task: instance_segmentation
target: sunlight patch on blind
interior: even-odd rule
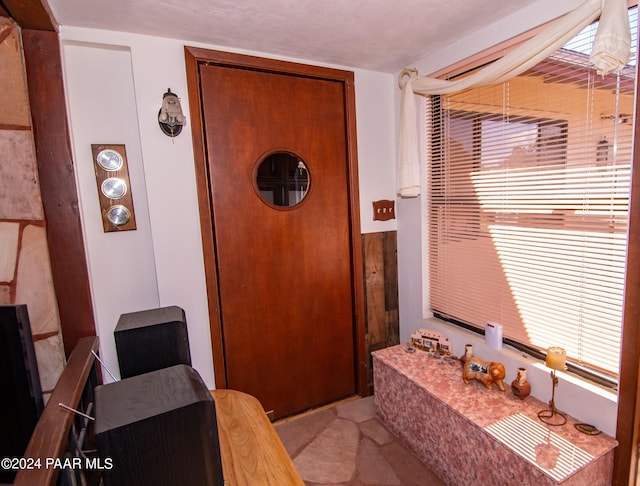
[[[538,467],[558,482],[562,481],[586,465],[594,458],[593,456],[537,422],[522,414],[515,414],[485,427],[486,431],[511,450]]]
[[[567,355],[580,363],[586,359],[599,368],[617,374],[620,341],[619,324],[622,318],[622,307],[624,291],[624,271],[626,240],[625,235],[571,232],[564,230],[543,230],[527,228],[494,226],[490,230],[500,261],[531,343],[542,348],[548,344],[550,335],[567,347]],[[566,242],[561,245],[546,244],[549,240]],[[603,266],[602,257],[607,258],[607,264]],[[611,272],[614,267],[618,268],[619,272]]]

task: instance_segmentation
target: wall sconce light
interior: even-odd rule
[[[556,370],[566,371],[566,350],[556,346],[548,348],[545,365],[551,369],[552,391],[552,397],[549,403],[549,409],[541,411],[538,414],[539,419],[547,425],[556,426],[564,425],[567,421],[567,418],[565,414],[557,410],[555,406],[555,390],[558,385],[558,379],[556,375]]]
[[[186,123],[186,119],[182,112],[180,101],[176,94],[172,93],[170,87],[163,95],[162,106],[161,106],[158,117],[158,122],[161,129],[167,136],[174,137],[181,133],[183,127]]]

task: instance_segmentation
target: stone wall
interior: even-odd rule
[[[53,284],[46,233],[46,223],[41,199],[22,51],[20,29],[12,20],[0,16],[0,133],[0,304],[26,304],[28,311],[38,363],[41,384],[46,400],[55,385],[64,366],[64,353],[55,291]]]

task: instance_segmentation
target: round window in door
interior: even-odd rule
[[[296,206],[306,197],[310,187],[310,176],[306,163],[298,156],[290,152],[280,151],[271,154],[262,159],[254,172],[254,182],[258,194],[268,204],[283,208]]]

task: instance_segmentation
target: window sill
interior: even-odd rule
[[[488,347],[482,336],[431,316],[425,319],[422,327],[439,331],[449,339],[454,356],[463,356],[466,344],[473,344],[474,355],[484,360],[502,362],[506,368],[505,384],[510,384],[515,378],[519,367],[527,368],[527,379],[532,387],[531,395],[546,403],[551,399],[552,386],[549,369],[543,361],[524,354],[507,345],[499,350]],[[557,372],[559,383],[555,393],[555,404],[558,409],[594,426],[611,436],[615,436],[617,416],[617,393],[569,372]]]

